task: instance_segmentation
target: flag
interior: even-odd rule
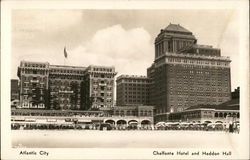
[[[64,47],[64,57],[67,58],[68,54],[67,55],[66,47]]]

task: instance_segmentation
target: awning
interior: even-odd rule
[[[138,122],[134,121],[130,122],[128,123],[130,124],[138,124]]]
[[[90,120],[78,120],[78,122],[86,122],[84,123],[89,122],[93,122]]]

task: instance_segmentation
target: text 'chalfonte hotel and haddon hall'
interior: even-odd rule
[[[205,45],[198,45],[197,40],[192,32],[179,25],[173,24],[169,24],[166,28],[161,30],[155,40],[155,57],[152,65],[147,70],[147,76],[123,75],[116,78],[116,104],[114,100],[115,77],[117,73],[114,67],[100,66],[91,65],[87,67],[56,65],[51,65],[47,62],[37,62],[21,61],[17,74],[20,80],[18,87],[18,96],[19,103],[17,108],[52,110],[111,110],[117,108],[121,110],[132,107],[137,108],[139,107],[148,109],[156,121],[177,120],[181,118],[191,110],[212,109],[212,111],[202,116],[213,117],[215,112],[223,111],[222,115],[216,115],[224,117],[225,114],[235,114],[239,119],[239,98],[232,99],[231,94],[230,65],[231,60],[227,57],[222,57],[220,49]]]

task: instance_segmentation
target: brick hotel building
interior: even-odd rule
[[[11,94],[10,98],[11,96],[11,101],[15,100],[19,100],[19,88],[18,79],[11,79]]]
[[[114,94],[114,77],[116,74],[114,67],[96,66],[81,67],[75,66],[49,65],[49,63],[21,61],[20,65],[18,68],[18,76],[20,80],[20,108],[44,108],[48,109],[73,110],[86,110],[90,108],[106,108],[113,107],[114,103],[113,92]]]
[[[155,56],[154,63],[147,70],[147,76],[152,80],[150,87],[149,98],[150,105],[156,106],[156,120],[158,115],[169,113],[181,112],[189,107],[201,104],[208,105],[206,104],[217,105],[229,101],[231,98],[230,64],[230,58],[221,56],[220,49],[205,45],[198,45],[195,37],[192,32],[191,32],[179,25],[173,24],[169,24],[166,28],[161,30],[155,40]]]
[[[192,109],[192,106],[215,106],[222,104],[231,100],[230,58],[221,56],[221,50],[210,46],[197,44],[197,40],[192,32],[179,25],[173,24],[169,24],[166,28],[161,30],[155,40],[155,56],[153,64],[147,70],[147,77],[143,76],[134,76],[122,75],[117,78],[117,104],[121,110],[121,115],[135,115],[124,109],[139,106],[144,106],[146,115],[154,115],[154,122],[169,120],[174,117],[181,118],[180,114],[188,110]],[[91,108],[101,108],[114,109],[114,76],[117,74],[114,67],[94,66],[82,67],[74,66],[51,65],[48,63],[32,62],[22,61],[18,69],[18,76],[20,80],[20,108],[40,108],[62,110],[87,110]],[[148,110],[146,106],[150,106]],[[144,115],[144,110],[141,114]]]
[[[116,95],[117,101],[117,105],[123,106],[126,105],[148,105],[149,103],[149,90],[150,80],[149,78],[145,76],[126,75],[122,75],[118,77],[117,78],[116,82],[117,88],[117,93],[116,91],[117,97]]]

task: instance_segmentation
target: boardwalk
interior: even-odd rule
[[[235,134],[223,132],[190,131],[127,131],[105,131],[83,130],[18,130],[12,130],[12,146],[15,147],[22,146],[20,147],[34,148],[32,147],[41,148],[39,147],[46,148],[113,148],[111,147],[120,148],[163,148],[225,148],[232,149],[238,145],[239,134]]]

